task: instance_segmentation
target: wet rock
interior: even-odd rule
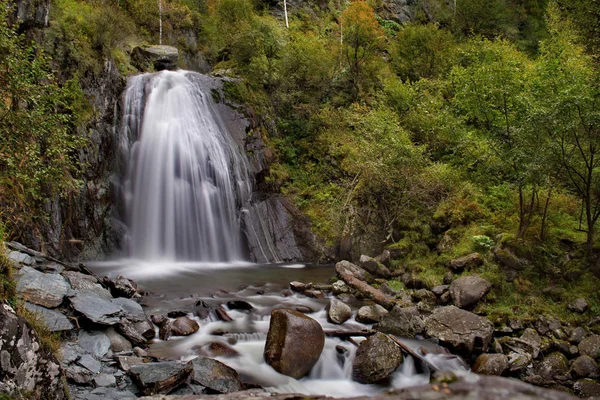
[[[118,356],[114,358],[117,362],[117,364],[121,370],[125,371],[129,371],[130,370],[132,366],[142,364],[144,363],[144,359],[142,357],[122,356]]]
[[[172,310],[168,312],[167,315],[170,318],[176,318],[180,317],[187,316],[188,312],[184,310]]]
[[[600,368],[594,359],[587,355],[583,355],[574,360],[571,366],[571,373],[574,378],[600,378]]]
[[[145,350],[139,347],[134,347],[133,350],[133,352],[136,356],[141,357],[149,357],[149,353]]]
[[[145,339],[150,340],[154,339],[156,335],[156,333],[154,327],[151,322],[147,319],[149,318],[144,318],[144,320],[138,322],[134,322],[133,325],[137,332],[141,334]]]
[[[112,353],[127,352],[132,351],[132,344],[123,336],[116,331],[113,327],[110,327],[104,331],[110,341],[110,349],[114,352]]]
[[[478,253],[474,253],[455,259],[451,260],[449,265],[452,270],[456,272],[461,272],[466,269],[473,269],[480,266],[484,263],[483,257]]]
[[[377,333],[361,343],[356,353],[352,368],[352,375],[353,379],[361,383],[368,384],[376,383],[388,377],[402,363],[403,359],[401,348],[386,335],[381,333]]]
[[[324,346],[324,334],[320,324],[313,319],[293,310],[287,309],[276,309],[271,312],[271,319],[264,352],[264,360],[280,373],[299,379],[308,373],[318,360]]]
[[[319,290],[309,289],[304,292],[304,295],[311,298],[320,299],[324,299],[325,297],[324,293],[323,292]]]
[[[95,386],[98,387],[116,387],[116,380],[115,376],[107,374],[99,374],[98,376],[94,377],[93,381]]]
[[[291,282],[290,283],[290,289],[295,292],[303,292],[309,288],[309,285],[306,284],[298,281],[293,281]]]
[[[362,268],[345,260],[344,260],[337,263],[335,267],[337,274],[343,279],[344,274],[349,274],[362,281],[371,281],[372,279],[369,273]]]
[[[382,321],[372,327],[380,332],[408,338],[413,338],[417,335],[423,333],[425,330],[425,325],[423,321],[419,316],[417,311],[413,309],[402,308],[396,305],[389,313],[382,318]]]
[[[103,357],[108,351],[110,347],[110,340],[104,332],[100,331],[80,331],[78,337],[78,343],[81,348],[88,353],[99,359]]]
[[[229,346],[225,344],[218,342],[212,342],[200,348],[208,354],[213,357],[224,357],[226,358],[239,356],[239,354],[236,350]]]
[[[328,320],[333,323],[338,324],[342,324],[348,320],[351,316],[352,312],[350,307],[346,304],[336,299],[331,299],[328,308]]]
[[[586,338],[582,340],[578,347],[581,355],[587,355],[595,359],[600,358],[600,335],[594,335]]]
[[[597,396],[600,392],[600,383],[589,379],[580,379],[573,385],[573,389],[576,394],[581,397],[588,397]]]
[[[137,284],[133,281],[120,275],[113,279],[105,278],[104,280],[105,284],[109,287],[111,292],[114,297],[121,297],[128,298],[139,297],[138,289]]]
[[[161,323],[158,323],[159,327],[159,338],[162,340],[167,340],[171,337],[172,333],[172,325],[171,321],[167,318],[164,318]]]
[[[140,72],[149,72],[154,70],[159,71],[167,69],[168,70],[173,70],[177,69],[177,64],[179,56],[177,48],[171,46],[161,45],[153,45],[149,46],[138,46],[134,48],[131,54],[131,62]]]
[[[436,309],[430,317],[425,321],[426,331],[428,336],[436,338],[449,345],[460,353],[465,353],[472,354],[478,351],[485,351],[491,342],[493,333],[493,324],[486,318],[478,316],[472,313],[458,308],[454,306],[447,306]]]
[[[129,369],[128,374],[139,388],[142,394],[149,395],[160,393],[167,393],[186,381],[193,371],[193,366],[192,362],[188,362],[184,363],[175,361],[169,361],[165,362],[160,362],[140,364],[134,365]]]
[[[133,300],[126,298],[120,297],[122,298],[116,298],[112,300],[113,303],[119,305],[122,309],[121,315],[133,322],[138,322],[146,320],[146,316],[140,304]]]
[[[245,389],[237,372],[233,369],[218,361],[205,357],[199,357],[192,360],[194,370],[192,377],[192,382],[199,384],[209,389],[209,393],[231,393]]]
[[[220,320],[226,322],[230,322],[234,320],[227,314],[227,312],[222,308],[220,307],[216,309],[215,312],[217,316]]]
[[[380,305],[372,305],[370,306],[364,306],[359,309],[355,318],[357,322],[367,324],[371,324],[375,323],[380,322],[383,317],[388,314],[388,311]]]
[[[77,291],[93,292],[96,296],[106,300],[112,300],[113,296],[111,295],[110,291],[103,287],[95,276],[83,274],[83,273],[72,271],[67,271],[62,274],[69,283],[73,290]]]
[[[504,371],[508,369],[509,364],[508,357],[503,354],[481,354],[476,360],[473,368],[473,372],[478,374],[487,375],[501,375]]]
[[[350,293],[350,287],[342,280],[338,280],[332,284],[332,292],[336,295],[338,295],[346,293]]]
[[[295,310],[304,314],[306,314],[313,313],[314,311],[313,309],[307,306],[297,306],[296,305]]]
[[[23,267],[19,272],[16,287],[16,293],[25,300],[38,305],[49,308],[57,307],[62,303],[64,298],[67,294],[69,286],[63,277],[58,274],[45,274],[29,267]]]
[[[535,369],[536,374],[546,380],[555,380],[555,377],[564,377],[569,371],[568,367],[568,363],[566,357],[562,353],[556,352],[546,357],[539,363]]]
[[[365,255],[361,255],[359,262],[360,267],[361,267],[372,275],[376,277],[385,278],[390,278],[391,274],[390,270],[384,265],[380,263],[375,259]]]
[[[199,326],[197,322],[185,316],[184,317],[180,317],[176,319],[171,325],[171,329],[172,335],[177,336],[187,336],[199,330]]]
[[[89,354],[83,354],[77,361],[78,365],[87,369],[94,374],[98,374],[101,370],[102,366],[101,362],[99,361],[91,355]]]
[[[124,318],[116,325],[116,330],[124,337],[134,346],[146,346],[147,340],[136,328],[133,323],[128,320]]]
[[[18,316],[11,307],[3,303],[0,307],[0,372],[1,382],[0,386],[1,392],[21,398],[21,394],[26,393],[32,398],[39,399],[53,399],[62,400],[66,398],[64,385],[61,378],[63,377],[59,363],[55,356],[41,346],[38,336],[22,317]]]
[[[588,309],[588,305],[587,301],[583,298],[579,298],[567,305],[568,310],[579,313],[583,313]]]
[[[113,325],[119,322],[120,317],[122,313],[122,309],[120,305],[114,303],[110,300],[98,297],[97,293],[85,290],[77,292],[75,296],[69,299],[73,307],[73,308],[93,322],[104,325]]]
[[[28,311],[36,316],[50,331],[54,332],[61,331],[65,331],[73,329],[73,325],[65,315],[59,312],[39,306],[26,302],[25,307]]]
[[[492,286],[490,282],[476,275],[472,275],[470,276],[463,276],[453,281],[449,289],[452,298],[457,307],[462,308],[473,308],[482,297],[490,290]]]
[[[249,303],[245,301],[239,300],[235,300],[233,301],[229,301],[226,303],[228,308],[231,310],[252,310],[254,307]]]

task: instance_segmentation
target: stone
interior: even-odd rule
[[[98,374],[100,375],[94,377],[93,381],[96,387],[116,387],[116,379],[114,375],[106,374]]]
[[[526,354],[530,358],[537,358],[539,354],[540,350],[539,346],[529,341],[518,338],[510,337],[503,337],[499,339],[499,340],[506,352],[515,352],[519,354]]]
[[[578,347],[581,355],[587,355],[595,359],[600,358],[600,335],[593,335],[586,338],[581,341]]]
[[[511,374],[517,374],[521,373],[525,371],[532,361],[531,355],[522,353],[514,352],[509,352],[508,354],[509,366],[509,370]]]
[[[220,320],[226,322],[230,322],[234,320],[227,314],[227,312],[222,308],[220,307],[216,309],[215,312],[217,316]]]
[[[167,340],[171,337],[172,333],[172,325],[171,321],[167,318],[163,323],[159,325],[159,339],[162,340]]]
[[[197,322],[185,316],[176,318],[174,322],[171,325],[171,329],[172,335],[177,336],[187,336],[192,334],[199,330],[199,326]]]
[[[194,370],[192,377],[192,382],[199,384],[209,389],[209,393],[215,393],[224,394],[239,391],[245,389],[237,372],[233,369],[218,361],[205,357],[199,357],[192,360]]]
[[[210,356],[215,357],[223,357],[227,358],[240,356],[236,350],[229,346],[223,343],[217,342],[212,342],[204,346],[202,346],[201,350]]]
[[[291,282],[290,283],[290,289],[295,292],[303,292],[309,288],[310,287],[306,284],[298,281],[293,281]]]
[[[568,304],[567,307],[568,310],[579,313],[584,313],[588,309],[588,305],[587,301],[583,298],[579,298],[574,301]]]
[[[351,316],[352,312],[350,306],[334,298],[330,300],[327,311],[328,313],[328,320],[335,324],[342,324],[348,320]]]
[[[123,307],[111,301],[100,297],[94,292],[86,290],[81,291],[78,291],[74,297],[70,298],[70,302],[75,310],[82,314],[91,321],[103,325],[113,325],[119,322]]]
[[[80,331],[78,337],[78,343],[81,348],[88,353],[99,359],[103,357],[108,351],[110,347],[110,340],[104,332],[100,331]]]
[[[450,285],[454,279],[454,275],[452,271],[449,271],[444,275],[443,280],[443,284],[446,285]]]
[[[325,297],[324,293],[320,290],[308,289],[310,290],[306,290],[304,293],[305,296],[317,299],[324,299]]]
[[[128,352],[132,351],[132,344],[123,336],[116,331],[114,327],[110,327],[104,331],[110,341],[110,348],[113,353]]]
[[[428,304],[432,306],[435,306],[437,302],[437,298],[435,294],[433,292],[426,289],[419,289],[413,293],[413,297],[416,303],[417,302],[421,301]]]
[[[78,291],[92,292],[98,297],[110,301],[113,297],[110,292],[100,284],[95,276],[83,274],[83,273],[72,271],[67,271],[62,274],[69,283],[73,290]]]
[[[60,353],[60,358],[63,364],[69,364],[76,361],[81,355],[86,352],[75,342],[63,342],[61,345]]]
[[[99,361],[91,355],[89,354],[83,354],[77,361],[78,365],[87,369],[94,374],[98,374],[101,370],[102,366],[101,362]]]
[[[584,379],[576,381],[573,387],[574,393],[579,396],[584,398],[588,397],[597,396],[600,394],[600,383],[589,379]]]
[[[138,322],[146,320],[146,316],[140,304],[133,300],[126,298],[121,297],[119,298],[115,298],[111,301],[115,304],[119,305],[123,309],[122,316],[133,322]]]
[[[36,316],[49,330],[53,332],[62,331],[67,331],[73,329],[73,325],[65,315],[61,313],[54,310],[48,309],[44,307],[29,303],[30,302],[25,302],[25,307],[28,311]]]
[[[245,301],[239,300],[232,300],[234,301],[229,301],[226,303],[227,307],[231,310],[252,310],[254,307],[249,303]]]
[[[134,48],[131,54],[131,63],[140,71],[145,72],[149,72],[153,70],[159,71],[164,70],[173,70],[177,69],[177,64],[179,56],[177,48],[171,46],[161,45],[151,45],[147,46],[138,46]]]
[[[364,306],[359,309],[355,317],[356,321],[362,323],[367,324],[371,324],[375,323],[380,322],[383,317],[388,314],[388,311],[380,305],[373,305],[369,306]]]
[[[188,315],[188,312],[184,310],[172,310],[167,313],[167,317],[172,318],[174,318],[186,316]]]
[[[133,349],[133,353],[138,357],[149,357],[149,353],[145,350],[139,347],[134,347]]]
[[[28,398],[37,399],[51,399],[62,400],[66,399],[66,388],[63,382],[64,376],[59,362],[53,354],[42,346],[37,334],[22,317],[17,315],[11,307],[5,304],[0,304],[0,373],[1,381],[0,386],[1,392],[10,395],[6,397],[22,398],[22,393],[27,393]]]
[[[361,255],[359,262],[360,267],[361,267],[372,275],[376,277],[385,278],[390,278],[392,274],[388,268],[384,265],[380,263],[375,259],[365,255]]]
[[[137,332],[141,334],[145,339],[150,340],[154,339],[156,335],[156,333],[154,327],[151,322],[147,319],[149,318],[145,318],[141,321],[135,322],[134,321],[133,326]]]
[[[378,262],[389,268],[390,266],[391,256],[391,252],[387,249],[386,249],[382,251],[383,252],[374,258],[376,262]]]
[[[583,355],[574,360],[571,366],[571,373],[574,378],[592,378],[596,379],[600,378],[600,368],[594,359],[587,355]]]
[[[350,293],[351,290],[349,286],[342,280],[338,280],[332,284],[332,290],[333,294],[338,295],[346,293]]]
[[[508,369],[509,365],[508,357],[503,354],[481,354],[476,360],[473,368],[473,372],[478,374],[487,375],[496,375],[500,376],[504,371]]]
[[[416,310],[409,308],[402,308],[396,305],[388,314],[384,316],[380,322],[373,326],[374,329],[381,332],[407,338],[413,338],[417,335],[423,333],[425,330],[425,325],[423,321]]]
[[[448,285],[439,285],[432,288],[432,292],[438,297],[441,297],[444,293],[448,291],[450,286]]]
[[[407,272],[403,274],[402,273],[401,280],[407,288],[412,289],[420,289],[425,287],[424,283],[418,276],[415,272]]]
[[[45,274],[30,267],[25,266],[19,271],[16,286],[16,291],[17,295],[28,302],[48,308],[53,308],[59,306],[68,292],[69,286],[63,277],[58,274]]]
[[[437,338],[441,341],[447,344],[458,352],[464,354],[470,354],[477,352],[485,351],[491,342],[494,328],[492,323],[488,319],[458,308],[454,306],[446,306],[435,309],[433,313],[425,322],[426,332],[429,337]]]
[[[113,279],[104,278],[104,282],[109,288],[114,297],[118,297],[131,298],[139,296],[137,284],[133,281],[120,275]]]
[[[449,290],[456,307],[468,309],[473,308],[486,293],[490,290],[492,286],[490,282],[476,275],[472,275],[468,276],[463,276],[453,281],[450,286]]]
[[[325,336],[320,324],[315,320],[299,312],[289,309],[276,309],[271,312],[271,318],[264,351],[264,360],[280,373],[299,379],[307,374],[317,362],[324,346]]]
[[[353,379],[360,383],[369,384],[376,383],[386,378],[397,369],[403,360],[402,352],[399,346],[385,334],[381,333],[377,333],[359,344],[352,367],[352,375]]]
[[[570,342],[577,345],[587,336],[587,331],[582,327],[576,327],[571,333],[570,337],[569,338],[569,342]]]
[[[88,384],[92,381],[93,377],[93,373],[86,368],[76,365],[71,365],[67,367],[65,372],[68,380],[80,385],[84,385]]]
[[[464,256],[451,260],[449,265],[451,270],[457,272],[461,272],[466,269],[473,269],[483,265],[484,261],[482,256],[478,253],[471,253],[471,254]]]
[[[134,346],[146,346],[147,340],[136,328],[133,323],[128,320],[124,318],[116,325],[117,332],[127,339]]]
[[[122,356],[116,356],[115,359],[120,369],[124,371],[128,371],[130,370],[132,366],[144,363],[144,359],[142,357]]]
[[[9,251],[7,255],[8,259],[16,266],[19,267],[20,265],[33,266],[36,264],[35,260],[30,255],[16,251]]]
[[[149,395],[161,393],[167,393],[186,381],[193,372],[194,368],[192,362],[165,361],[165,362],[144,363],[131,366],[128,373],[143,395]]]
[[[554,352],[546,357],[536,366],[535,370],[536,374],[546,380],[555,380],[555,377],[564,377],[569,371],[568,367],[568,363],[567,359],[564,354],[558,352]]]
[[[362,268],[348,261],[344,260],[337,263],[335,267],[338,276],[343,277],[344,274],[349,274],[362,281],[371,281],[372,279],[369,273]]]

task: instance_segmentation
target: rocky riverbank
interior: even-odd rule
[[[326,337],[341,338],[346,344],[335,347],[341,355],[354,346],[354,359],[338,357],[338,363],[351,362],[353,381],[377,386],[384,382],[410,358],[415,359],[420,369],[433,372],[430,385],[399,390],[381,397],[400,399],[474,398],[487,399],[529,398],[566,399],[571,392],[584,397],[600,394],[598,359],[600,355],[599,325],[572,327],[555,320],[540,319],[531,323],[512,323],[509,328],[496,326],[485,317],[467,310],[490,288],[480,277],[466,276],[454,280],[444,287],[418,288],[416,277],[401,277],[408,283],[411,278],[416,285],[409,290],[393,290],[384,280],[398,273],[388,269],[385,255],[377,259],[363,257],[359,266],[344,261],[335,265],[339,279],[332,284],[293,283],[277,296],[286,308],[254,309],[248,302],[230,299],[217,291],[213,301],[192,298],[186,299],[186,306],[160,312],[142,306],[145,297],[134,282],[122,276],[100,279],[82,265],[76,267],[45,256],[15,243],[9,243],[7,255],[15,267],[16,292],[24,307],[61,338],[62,344],[58,356],[39,352],[35,334],[17,316],[3,318],[2,341],[2,391],[9,393],[43,387],[49,391],[36,394],[35,398],[63,398],[67,387],[72,399],[132,399],[139,398],[200,399],[212,394],[221,399],[234,399],[248,396],[286,399],[292,396],[267,392],[243,371],[237,371],[223,362],[240,356],[228,331],[252,334],[252,323],[241,327],[234,320],[238,314],[249,320],[254,314],[269,313],[264,359],[276,371],[295,378],[303,378],[320,359]],[[204,342],[192,348],[193,357],[167,357],[154,350],[155,344],[193,336],[210,321],[222,321],[219,340]],[[284,299],[307,297],[327,306],[325,310],[329,324],[326,330],[315,319],[314,309],[290,306]],[[461,364],[461,360],[447,350],[462,356],[478,375],[441,372],[432,357],[452,359]],[[440,345],[413,345],[405,338],[426,337]],[[483,375],[502,375],[560,391],[547,390],[514,380]],[[12,348],[6,343],[26,343]],[[15,315],[9,307],[4,307],[5,313]],[[17,331],[7,325],[22,326]],[[264,291],[254,290],[259,298]]]

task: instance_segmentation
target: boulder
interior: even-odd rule
[[[414,338],[415,336],[424,332],[425,328],[423,321],[414,308],[402,308],[396,305],[388,314],[384,316],[380,322],[373,326],[374,329],[380,332],[391,334],[407,338]]]
[[[471,254],[464,256],[451,260],[449,265],[451,269],[456,272],[461,272],[466,269],[473,269],[480,266],[484,263],[483,257],[478,253],[471,253]]]
[[[339,277],[345,281],[344,277],[347,273],[362,281],[371,281],[372,279],[371,275],[362,268],[348,261],[344,260],[337,263],[335,267],[337,273]]]
[[[84,290],[78,291],[74,297],[70,298],[70,301],[74,309],[85,316],[92,322],[103,325],[113,325],[119,322],[123,310],[121,306],[111,301],[98,296],[95,292]]]
[[[56,357],[42,345],[36,333],[22,317],[18,316],[10,306],[3,303],[0,307],[0,375],[1,379],[0,392],[15,396],[20,399],[23,393],[27,393],[27,398],[38,399],[51,399],[62,400],[67,398],[66,391],[60,364]]]
[[[361,267],[372,275],[377,277],[384,278],[390,278],[392,274],[388,268],[384,265],[380,263],[375,259],[365,255],[361,255],[359,262],[360,267]]]
[[[249,303],[245,301],[239,300],[232,300],[234,301],[229,301],[226,303],[228,308],[231,310],[252,310],[253,306]]]
[[[113,279],[105,278],[104,281],[109,288],[114,297],[118,297],[131,298],[139,296],[137,284],[133,281],[120,275]]]
[[[588,305],[587,301],[583,298],[578,298],[572,302],[567,305],[568,310],[579,313],[583,313],[588,309]]]
[[[97,278],[91,275],[87,275],[79,272],[71,271],[66,271],[62,274],[71,286],[73,290],[77,292],[81,291],[90,292],[94,293],[96,296],[106,300],[112,300],[113,296],[111,295],[110,291],[105,288],[98,282]]]
[[[87,369],[94,374],[98,374],[101,370],[102,366],[101,362],[90,354],[83,354],[77,361],[78,365]]]
[[[555,377],[561,378],[565,377],[569,370],[567,358],[563,354],[558,352],[555,352],[544,358],[535,368],[535,373],[541,377],[546,380],[555,380]]]
[[[362,323],[367,324],[371,324],[375,323],[380,322],[383,317],[388,314],[388,311],[380,305],[373,305],[369,306],[364,306],[359,309],[355,317],[356,321]]]
[[[473,366],[473,372],[478,374],[487,375],[501,375],[504,371],[508,369],[509,364],[508,357],[503,354],[481,354],[476,360]]]
[[[115,353],[124,352],[128,352],[132,351],[132,344],[123,336],[116,331],[113,327],[110,327],[104,331],[110,341],[110,349]]]
[[[146,316],[140,304],[133,300],[126,298],[120,297],[112,300],[113,303],[119,305],[122,309],[121,315],[126,318],[132,322],[138,322],[145,321],[147,317]]]
[[[100,374],[96,376],[95,376],[93,380],[95,386],[98,387],[116,387],[116,379],[114,375],[106,374]]]
[[[154,314],[151,318],[153,323],[159,326],[159,339],[164,340],[168,340],[172,333],[172,324],[170,319],[163,315],[158,316]]]
[[[53,332],[62,331],[67,331],[73,329],[73,325],[65,315],[57,311],[49,309],[26,302],[25,305],[26,310],[35,315],[49,330]]]
[[[175,47],[162,45],[154,45],[150,46],[139,46],[134,48],[131,54],[131,62],[140,71],[146,72],[154,70],[159,71],[167,69],[168,70],[173,70],[177,69],[177,64],[179,55],[178,51]]]
[[[350,287],[342,280],[338,280],[332,284],[332,292],[336,295],[347,293],[350,293]]]
[[[579,396],[585,398],[589,397],[596,396],[600,393],[600,383],[596,381],[589,379],[581,379],[576,382],[573,386],[574,393]]]
[[[138,364],[131,366],[128,373],[143,395],[150,395],[160,393],[167,393],[186,381],[192,373],[194,368],[192,362],[165,361],[167,362],[161,362]]]
[[[150,340],[154,339],[156,335],[156,333],[154,327],[151,322],[148,318],[144,318],[144,320],[132,323],[137,332],[141,334],[145,339]]]
[[[352,367],[352,375],[353,379],[360,383],[369,384],[376,383],[386,378],[397,369],[403,360],[402,352],[399,346],[385,334],[381,333],[377,333],[359,344]]]
[[[447,344],[460,353],[465,354],[472,354],[476,352],[481,352],[486,350],[491,342],[494,329],[493,325],[488,319],[458,308],[454,306],[438,307],[425,322],[426,332],[428,336],[438,339]]]
[[[297,281],[294,281],[290,282],[290,289],[295,292],[303,292],[309,288],[309,285],[306,284],[302,282]]]
[[[587,336],[587,331],[582,327],[576,327],[571,333],[569,337],[569,342],[570,342],[577,345]]]
[[[177,336],[187,336],[199,330],[199,324],[195,321],[185,316],[181,317],[177,317],[171,325],[171,329],[172,335]]]
[[[472,275],[470,276],[463,276],[453,281],[450,286],[449,290],[454,303],[460,308],[467,308],[465,309],[473,308],[477,303],[492,287],[491,283],[484,279],[476,275]]]
[[[594,335],[586,338],[581,341],[578,347],[581,355],[587,355],[595,359],[600,358],[600,335]]]
[[[63,277],[58,274],[45,274],[25,265],[19,272],[16,287],[16,293],[23,299],[34,304],[49,308],[53,308],[59,306],[63,301],[70,287]]]
[[[432,293],[434,293],[437,297],[441,297],[444,293],[448,291],[450,286],[448,285],[439,285],[432,288]]]
[[[342,324],[348,320],[351,316],[352,312],[350,306],[334,298],[330,300],[327,311],[328,313],[328,320],[333,323],[338,324]]]
[[[435,306],[437,302],[437,298],[435,294],[433,292],[426,289],[420,289],[416,291],[415,291],[412,296],[415,302],[417,302],[421,301],[429,305],[434,306]]]
[[[117,362],[119,368],[124,371],[127,372],[132,366],[142,364],[144,363],[144,359],[142,357],[124,356],[118,356],[114,358]]]
[[[511,374],[519,374],[525,371],[532,361],[532,358],[530,354],[527,354],[515,352],[509,352],[508,354],[509,366],[509,370]]]
[[[600,368],[594,359],[587,355],[583,355],[574,360],[571,366],[571,375],[575,378],[593,378],[595,379],[600,378]]]
[[[271,318],[264,351],[264,360],[278,372],[298,379],[306,375],[316,363],[323,349],[325,340],[324,333],[319,323],[313,319],[297,311],[289,309],[276,309],[271,312]]]
[[[401,275],[401,280],[407,288],[412,289],[420,289],[425,287],[425,283],[420,279],[417,273],[413,272],[407,272]]]
[[[236,350],[229,346],[223,343],[217,342],[212,342],[204,346],[200,349],[207,354],[213,357],[224,357],[226,358],[239,356],[239,354]]]
[[[123,317],[116,326],[117,331],[130,342],[134,346],[139,346],[143,347],[146,346],[147,340],[139,331],[132,322],[124,318]]]
[[[86,368],[82,367],[78,365],[69,365],[65,372],[67,379],[71,382],[81,385],[85,385],[89,384],[92,380],[94,374]]]
[[[237,372],[233,369],[220,362],[207,357],[199,357],[192,360],[194,370],[192,377],[192,382],[199,384],[205,387],[213,394],[223,394],[235,392],[245,389]]]
[[[85,351],[90,354],[99,359],[103,357],[108,351],[110,347],[111,343],[109,338],[104,332],[100,331],[91,331],[89,332],[83,330],[79,332],[77,344]]]

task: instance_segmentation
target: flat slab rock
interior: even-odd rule
[[[474,351],[485,351],[491,342],[494,329],[492,322],[485,318],[453,306],[437,308],[430,317],[425,322],[427,336],[437,338],[451,346],[459,353],[471,353]]]
[[[93,322],[104,325],[114,325],[120,321],[120,317],[123,312],[123,308],[118,304],[106,299],[97,296],[95,292],[84,290],[78,292],[75,296],[70,299],[73,308]]]
[[[28,311],[37,316],[42,323],[52,332],[60,331],[64,331],[73,329],[73,325],[65,315],[59,312],[40,306],[26,302],[25,307]]]
[[[169,392],[187,380],[187,379],[193,371],[193,366],[192,361],[185,363],[174,361],[160,362],[140,364],[134,365],[129,369],[128,373],[139,388],[142,394],[147,395],[155,394],[163,392]]]
[[[17,281],[16,290],[17,294],[22,298],[31,303],[50,308],[56,307],[60,305],[70,289],[69,285],[61,275],[57,274],[45,274],[30,267],[23,267],[19,272],[19,276]]]

